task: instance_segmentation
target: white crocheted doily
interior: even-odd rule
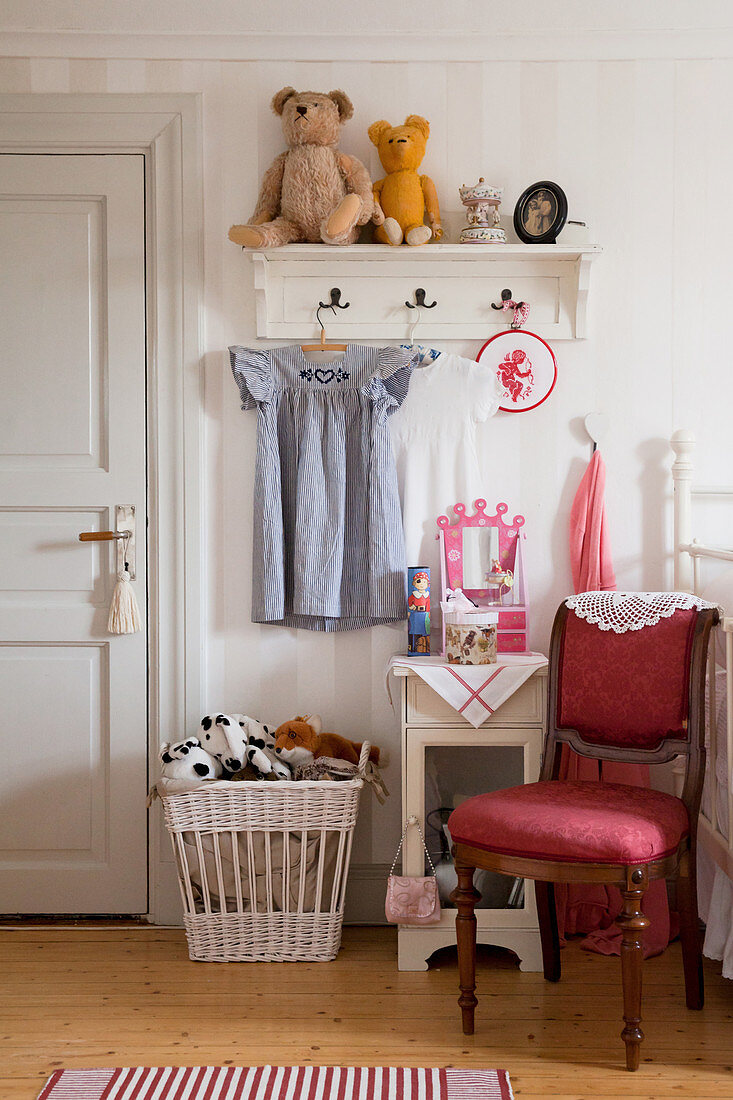
[[[713,608],[717,606],[691,594],[676,592],[646,592],[590,591],[570,596],[565,600],[566,606],[574,611],[578,617],[597,625],[602,630],[610,630],[619,633],[656,625],[661,619],[671,617],[677,609],[694,610]]]

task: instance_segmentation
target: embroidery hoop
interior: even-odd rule
[[[540,393],[539,399],[530,404],[515,405],[499,404],[499,410],[511,413],[522,413],[538,407],[549,397],[557,382],[557,363],[551,347],[546,341],[533,332],[518,327],[505,330],[489,338],[481,348],[476,357],[476,361],[480,362],[484,353],[487,365],[498,374],[499,363],[503,362],[509,352],[518,349],[524,351],[520,344],[527,343],[541,353],[541,357],[538,361],[544,376],[541,382],[535,374],[535,388],[531,398]],[[500,385],[504,385],[499,377]],[[535,361],[532,360],[534,370]]]

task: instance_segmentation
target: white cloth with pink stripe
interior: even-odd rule
[[[416,673],[458,713],[476,729],[483,724],[535,671],[546,666],[548,662],[547,657],[538,653],[522,654],[502,654],[494,665],[450,665],[441,657],[418,657],[394,656],[388,661],[387,675],[397,667],[408,668]]]

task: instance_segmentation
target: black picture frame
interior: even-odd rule
[[[551,181],[540,181],[531,185],[523,191],[516,203],[513,218],[514,229],[520,241],[529,244],[554,244],[558,235],[566,223],[568,208],[566,195],[559,185]]]

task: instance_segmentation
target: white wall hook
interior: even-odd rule
[[[589,436],[593,443],[593,452],[606,436],[608,431],[608,422],[605,414],[597,412],[593,412],[586,415],[584,419],[584,425]]]

